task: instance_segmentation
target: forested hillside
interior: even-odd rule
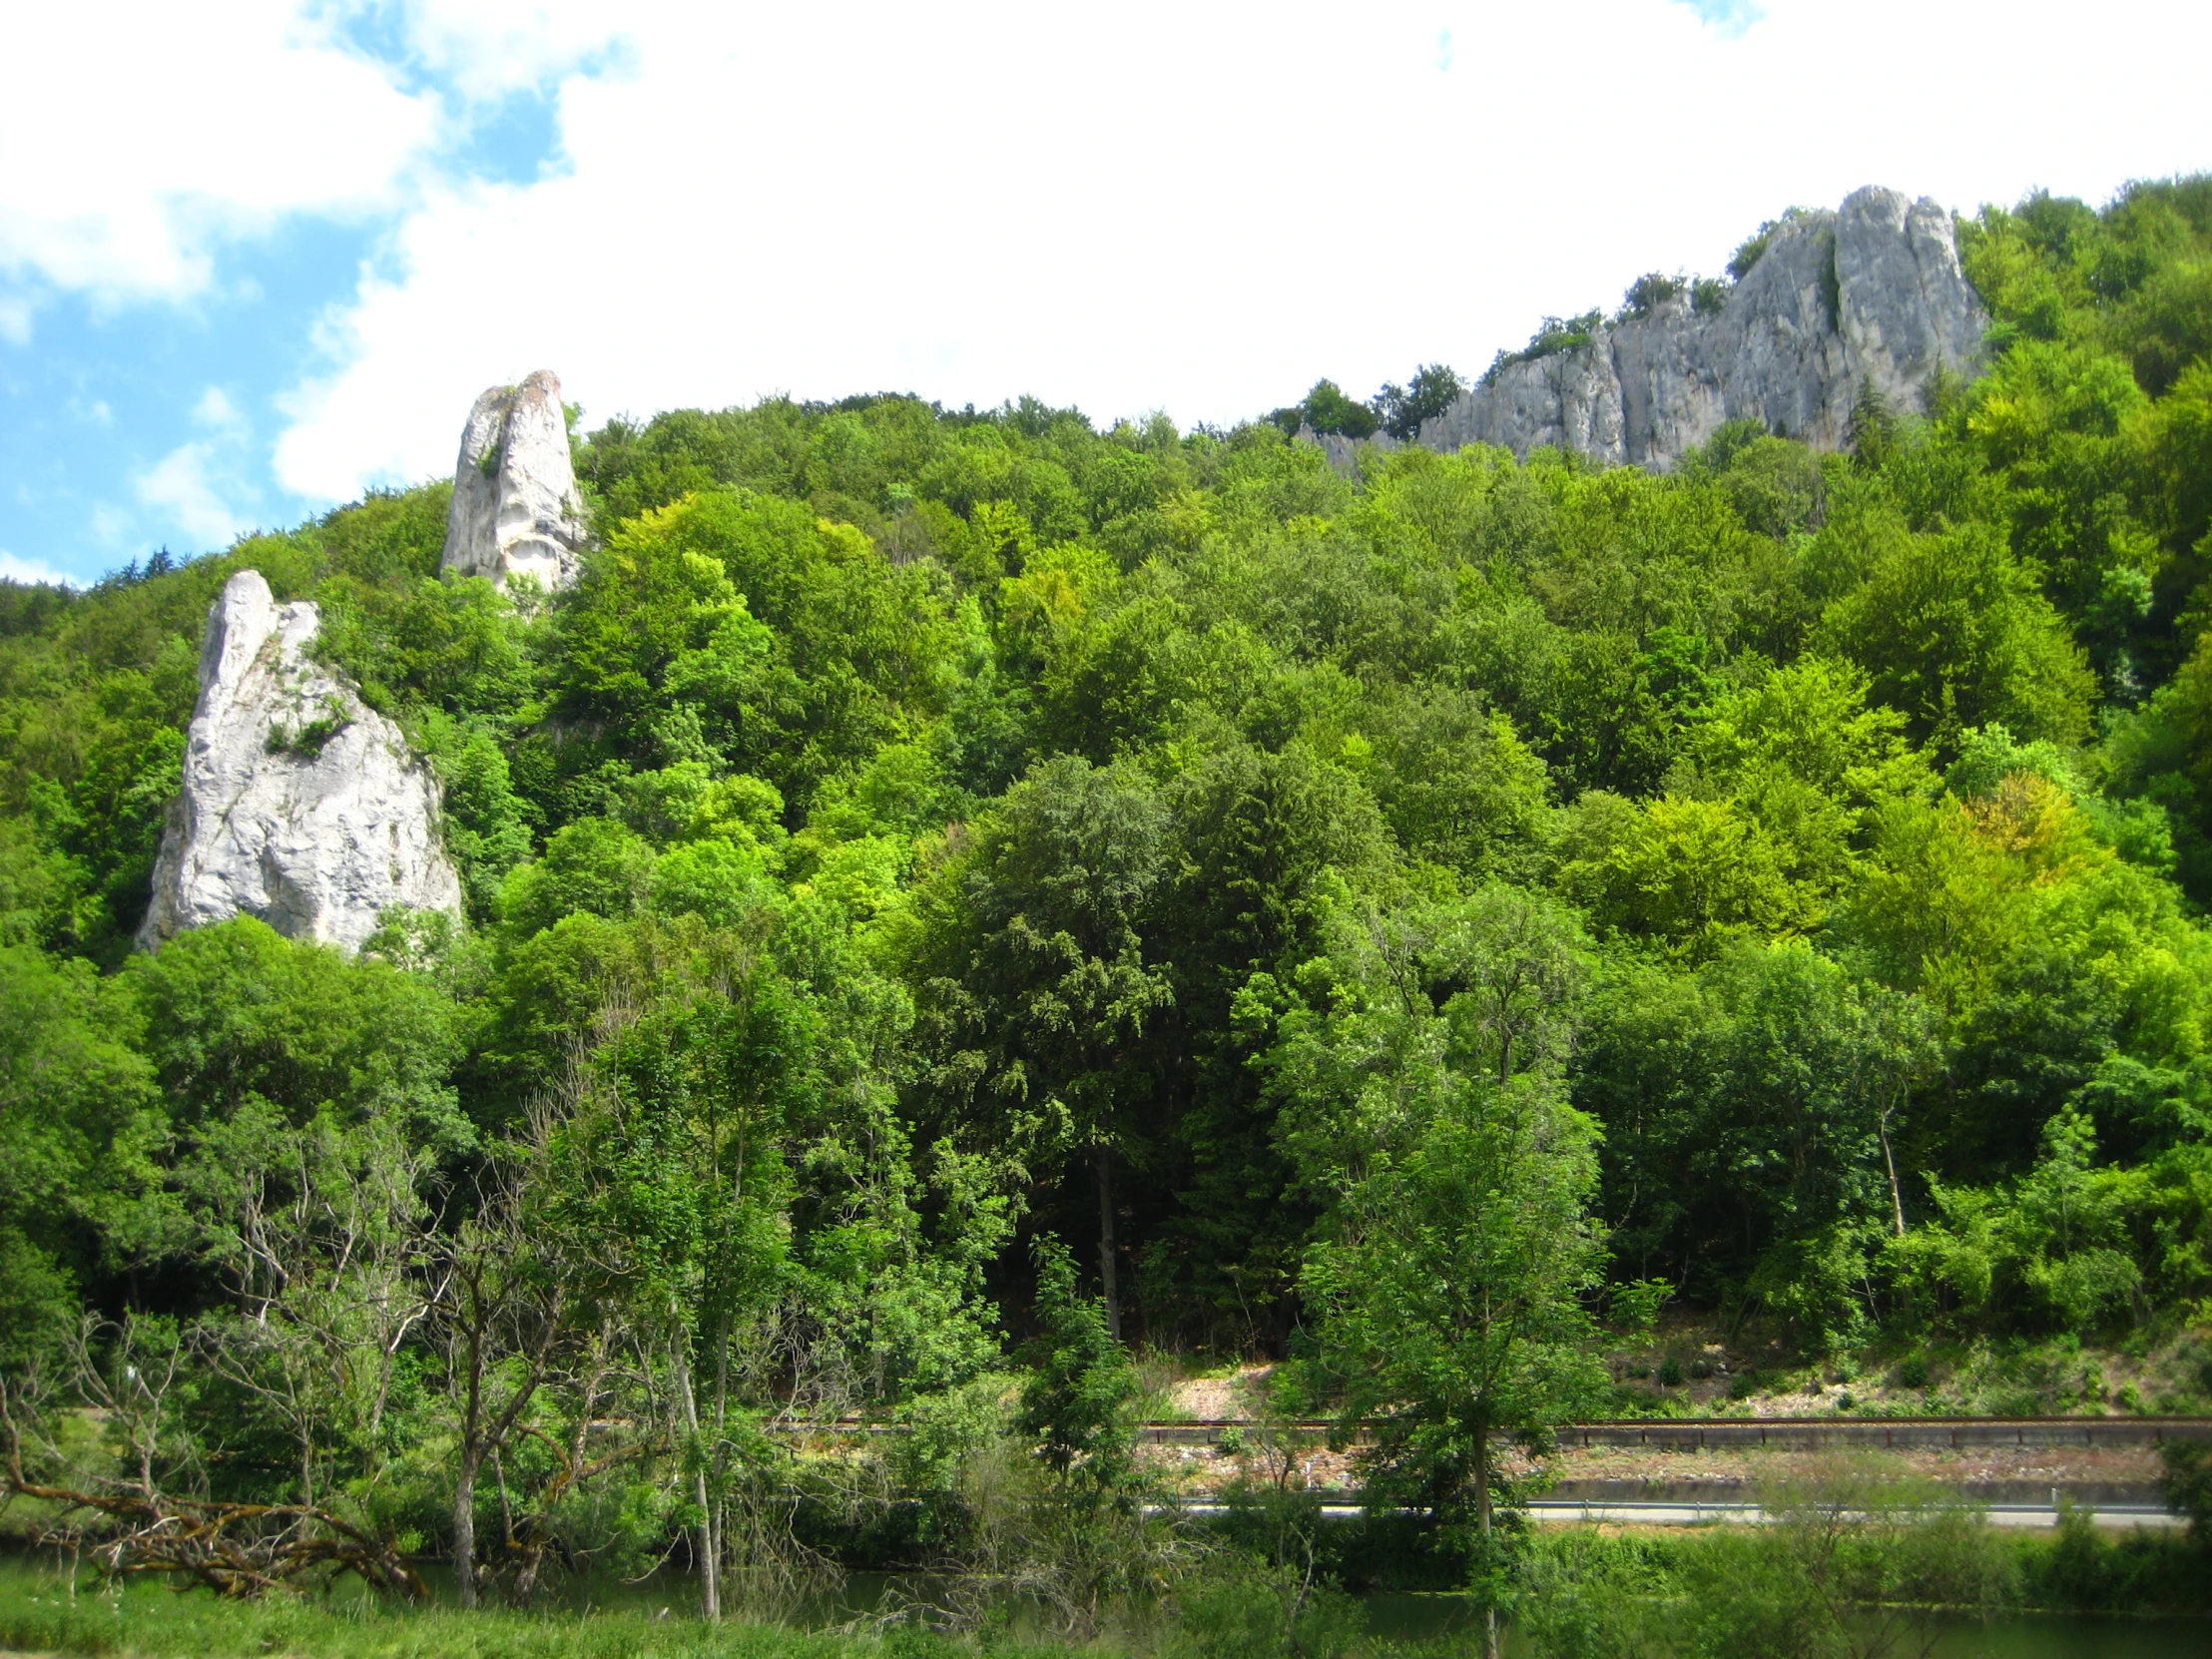
[[[561,596],[436,575],[449,485],[394,492],[200,559],[135,566],[84,592],[0,587],[0,1372],[34,1391],[111,1354],[168,1355],[198,1380],[165,1408],[218,1488],[347,1489],[394,1514],[441,1514],[452,1483],[550,1477],[610,1398],[680,1398],[718,1481],[774,1460],[739,1424],[782,1410],[901,1415],[945,1435],[1036,1330],[1104,1376],[1079,1293],[1106,1285],[1105,1327],[1132,1344],[1299,1356],[1326,1400],[1419,1294],[1373,1254],[1391,1214],[1486,1194],[1559,1250],[1549,1303],[1599,1321],[1658,1294],[1813,1356],[1885,1340],[2172,1337],[2212,1293],[2212,181],[2133,186],[2102,212],[2042,196],[1961,226],[1965,269],[1995,318],[1993,367],[1922,411],[1863,405],[1848,454],[1731,427],[1668,476],[1495,451],[1371,453],[1353,480],[1264,418],[1228,432],[1092,422],[1033,402],[978,414],[888,395],[611,421],[576,444],[599,548]],[[398,914],[358,960],[237,920],[134,954],[211,599],[241,566],[324,607],[323,651],[434,760],[468,924]],[[713,1510],[701,1465],[637,1454],[659,1483],[614,1520],[642,1537]],[[926,1433],[901,1478],[932,1490]]]

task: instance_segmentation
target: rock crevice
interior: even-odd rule
[[[153,949],[182,930],[245,914],[257,916],[282,934],[358,949],[373,932],[381,912],[393,906],[459,911],[459,878],[441,843],[436,782],[393,724],[363,704],[352,688],[304,654],[321,620],[311,601],[278,605],[259,571],[233,574],[210,614],[200,665],[200,696],[188,735],[182,790],[170,809],[139,943]]]

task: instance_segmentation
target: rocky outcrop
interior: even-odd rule
[[[319,625],[318,607],[306,601],[277,605],[261,573],[246,569],[232,576],[210,614],[199,670],[200,696],[188,736],[182,791],[171,807],[155,871],[152,902],[138,942],[152,949],[182,930],[249,913],[288,936],[358,948],[377,926],[379,911],[398,906],[458,911],[460,883],[440,840],[436,783],[392,723],[366,707],[349,686],[303,654]]]
[[[1520,454],[1550,444],[1604,460],[1666,467],[1728,420],[1749,419],[1820,448],[1840,448],[1864,385],[1870,382],[1896,413],[1920,412],[1938,372],[1963,377],[1978,368],[1985,319],[1960,270],[1949,216],[1934,202],[1870,186],[1851,195],[1836,212],[1811,213],[1786,221],[1717,310],[1700,313],[1686,294],[1662,301],[1648,314],[1601,328],[1587,345],[1507,365],[1420,428],[1419,442],[1446,451],[1474,441],[1499,445]]]
[[[1392,452],[1403,446],[1385,432],[1378,431],[1366,437],[1356,438],[1338,432],[1318,433],[1310,425],[1302,423],[1294,435],[1294,441],[1313,444],[1323,449],[1330,466],[1339,472],[1351,476],[1359,474],[1358,456],[1363,447],[1371,446],[1384,453]]]
[[[531,575],[550,591],[567,585],[575,579],[586,533],[584,505],[575,481],[559,380],[542,369],[515,386],[490,387],[477,399],[462,433],[441,568],[486,577],[502,584],[513,575]]]

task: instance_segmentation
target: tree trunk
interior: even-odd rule
[[[1479,1425],[1475,1436],[1478,1527],[1484,1545],[1484,1571],[1492,1581],[1484,1596],[1484,1659],[1500,1659],[1500,1639],[1494,1601],[1494,1563],[1489,1556],[1492,1537],[1492,1510],[1486,1425]]]
[[[700,1520],[695,1530],[695,1549],[700,1577],[703,1615],[711,1622],[719,1622],[722,1615],[720,1576],[720,1541],[716,1533],[706,1470],[702,1464],[695,1473],[695,1496],[700,1509]],[[700,1418],[693,1375],[685,1351],[685,1338],[679,1333],[674,1344],[675,1387],[695,1450],[704,1450],[700,1445]]]
[[[710,1457],[715,1483],[705,1517],[711,1559],[716,1563],[715,1620],[721,1618],[721,1588],[719,1570],[726,1547],[728,1506],[727,1499],[728,1471],[724,1458],[727,1441],[729,1393],[730,1318],[726,1307],[717,1317],[717,1358]],[[706,1476],[701,1474],[703,1494]]]
[[[1887,1131],[1888,1114],[1886,1110],[1878,1117],[1878,1133],[1885,1158],[1890,1188],[1892,1192],[1896,1235],[1900,1238],[1906,1237],[1907,1229],[1902,1200],[1902,1192],[1890,1140]]]
[[[715,1509],[710,1500],[706,1473],[703,1468],[695,1476],[695,1494],[701,1508],[701,1521],[696,1530],[703,1612],[709,1622],[719,1623],[722,1617],[721,1585],[719,1576],[721,1543],[715,1523]]]
[[[472,1610],[477,1603],[474,1514],[475,1485],[479,1466],[479,1454],[470,1451],[463,1454],[458,1470],[453,1512],[453,1556],[456,1573],[456,1593],[461,1607]]]
[[[1117,1249],[1112,1194],[1110,1149],[1102,1143],[1096,1150],[1095,1163],[1100,1225],[1100,1257],[1102,1294],[1109,1336],[1118,1343],[1122,1337],[1116,1263]]]

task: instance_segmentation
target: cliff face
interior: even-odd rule
[[[138,942],[152,949],[181,930],[250,913],[284,934],[358,948],[375,929],[379,910],[396,905],[457,911],[462,903],[458,877],[439,840],[435,783],[392,724],[362,704],[353,690],[302,654],[319,626],[318,608],[308,601],[277,605],[260,572],[234,574],[211,611],[199,671],[201,692],[188,736],[183,788],[170,810],[154,876],[153,899]]]
[[[1984,317],[1960,270],[1949,217],[1938,205],[1871,186],[1849,196],[1838,211],[1810,214],[1783,225],[1717,313],[1697,314],[1686,294],[1661,302],[1649,315],[1604,328],[1584,347],[1509,365],[1420,428],[1421,444],[1449,451],[1472,441],[1501,445],[1520,455],[1549,444],[1604,460],[1666,467],[1728,420],[1748,418],[1819,448],[1841,447],[1862,386],[1869,378],[1896,412],[1920,412],[1937,370],[1963,377],[1978,368]]]
[[[559,380],[542,369],[518,385],[488,388],[475,402],[463,431],[441,564],[444,569],[485,576],[503,584],[510,575],[531,574],[550,592],[574,581],[585,536],[585,509],[574,478]]]

